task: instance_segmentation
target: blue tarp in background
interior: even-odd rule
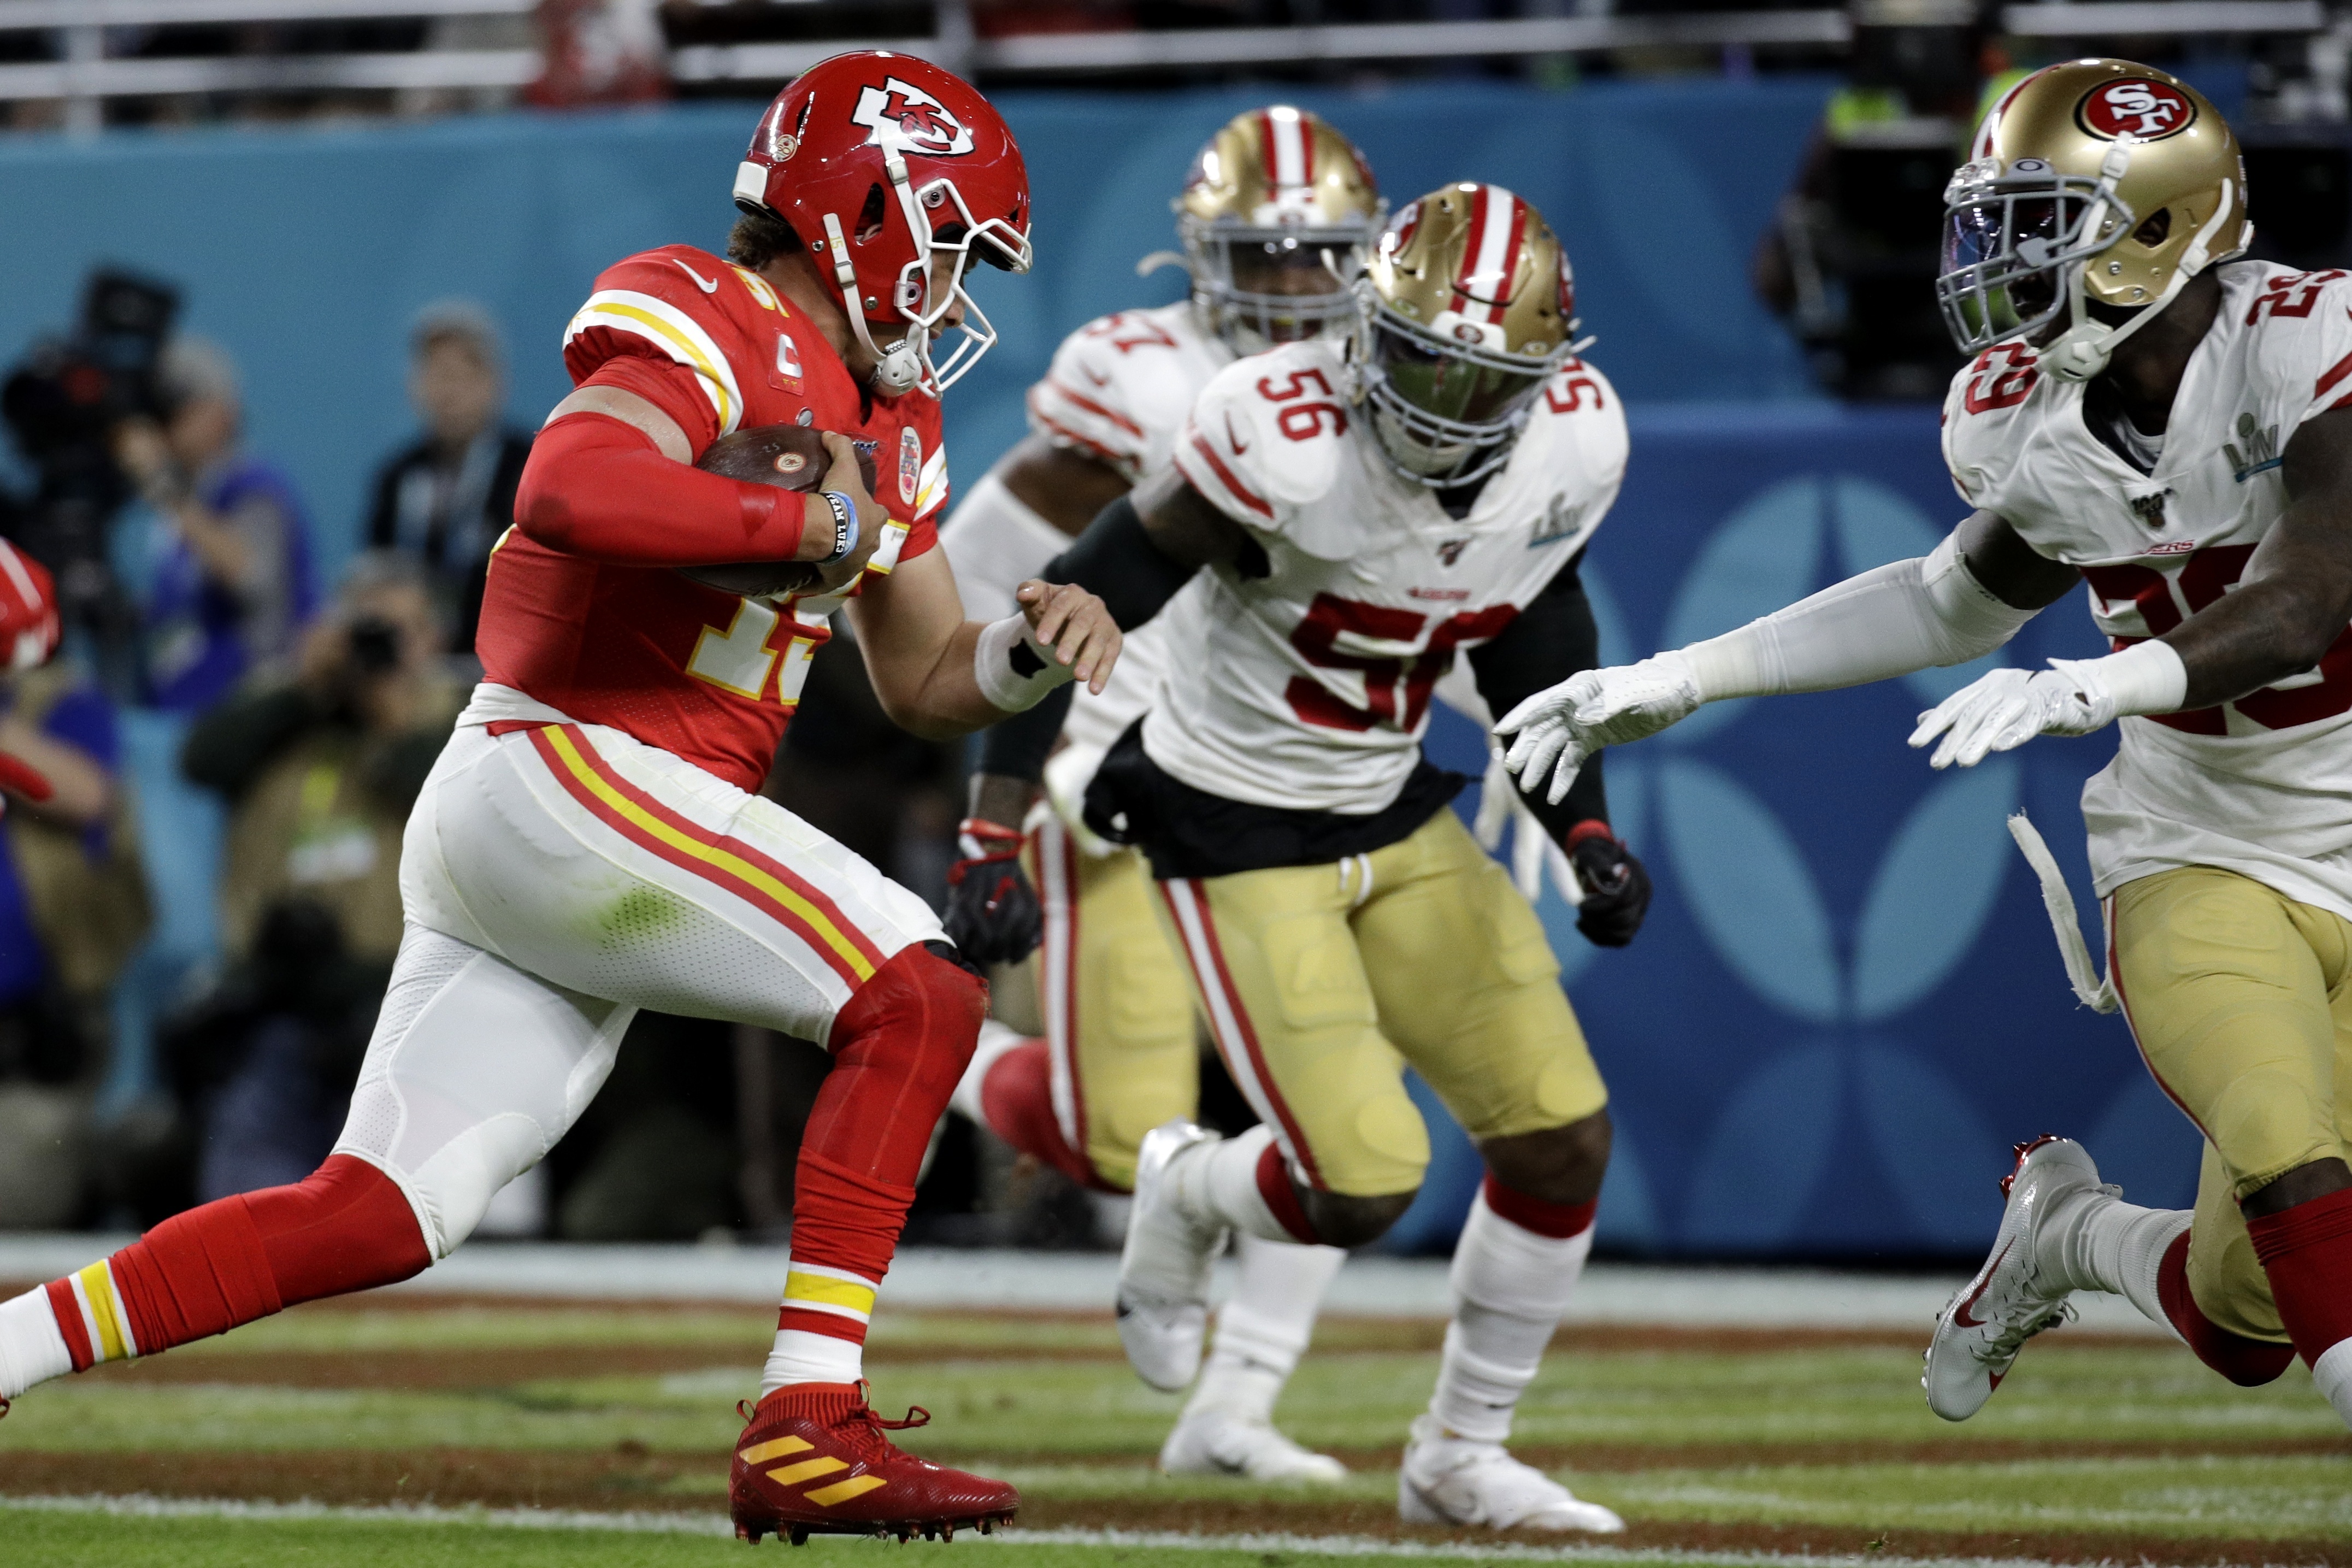
[[[2194,1179],[2194,1137],[2140,1072],[2121,1025],[2073,1008],[2031,883],[2000,826],[2006,810],[2027,805],[2080,879],[2078,789],[2112,741],[2042,742],[1965,775],[1937,776],[1902,744],[1913,713],[1969,674],[1942,672],[1884,688],[1711,711],[1609,763],[1616,818],[1659,880],[1651,924],[1625,952],[1595,954],[1546,895],[1573,994],[1614,1089],[1620,1153],[1602,1210],[1611,1243],[1661,1252],[1965,1252],[1988,1235],[2008,1143],[2054,1128],[2082,1134],[2141,1202],[2184,1203]],[[533,424],[564,390],[559,334],[603,265],[658,242],[720,243],[731,216],[726,193],[753,110],[737,105],[601,117],[507,117],[415,126],[16,140],[0,148],[0,354],[68,320],[82,272],[99,261],[132,263],[185,286],[188,326],[223,341],[245,370],[254,443],[289,464],[314,504],[327,571],[351,553],[367,474],[406,434],[404,333],[418,307],[449,294],[482,300],[509,330],[517,418]],[[1358,139],[1396,201],[1456,177],[1501,181],[1538,204],[1570,244],[1594,357],[1635,406],[1633,468],[1591,567],[1612,659],[1714,633],[1854,570],[1921,551],[1959,514],[1937,455],[1933,410],[1849,415],[1808,400],[1796,349],[1751,298],[1746,260],[1797,163],[1826,82],[1601,84],[1564,95],[1465,83],[1302,97]],[[1175,298],[1176,272],[1137,281],[1134,261],[1172,243],[1168,202],[1194,146],[1257,95],[1230,91],[1160,96],[1004,95],[1035,176],[1038,265],[1025,279],[983,273],[978,290],[1005,341],[948,399],[952,471],[969,480],[1021,433],[1020,396],[1063,333],[1102,310]],[[1467,1205],[1473,1163],[1455,1136],[1400,1240],[1437,1243]],[[2072,601],[2047,613],[2011,653],[2019,663],[2091,646],[2087,622]],[[1477,772],[1477,737],[1448,720],[1433,742],[1444,761]]]

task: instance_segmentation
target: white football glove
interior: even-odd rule
[[[1931,767],[1973,766],[1992,752],[2014,749],[2038,734],[2084,735],[2105,726],[2116,718],[2116,697],[2094,661],[2053,659],[2051,669],[2035,672],[2008,667],[1993,670],[1922,714],[1908,743],[1917,749],[1942,737],[1930,759]]]
[[[1551,770],[1548,799],[1555,804],[1565,796],[1585,760],[1602,747],[1643,739],[1687,717],[1702,701],[1695,673],[1682,652],[1665,652],[1632,665],[1583,671],[1522,701],[1493,728],[1498,736],[1515,736],[1505,757],[1505,766],[1530,789]]]
[[[1583,902],[1584,889],[1566,853],[1528,807],[1505,765],[1501,748],[1490,748],[1490,756],[1473,832],[1481,847],[1491,853],[1499,846],[1505,827],[1516,823],[1511,858],[1512,878],[1520,893],[1531,903],[1538,900],[1547,870],[1554,887],[1571,908]]]

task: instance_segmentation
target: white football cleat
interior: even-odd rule
[[[1963,1421],[1980,1409],[2011,1370],[2026,1340],[2067,1318],[2070,1289],[2044,1278],[2037,1261],[2037,1241],[2044,1218],[2061,1198],[2084,1190],[2119,1194],[2119,1188],[2102,1187],[2095,1164],[2079,1142],[2046,1136],[2017,1146],[2018,1164],[2001,1183],[2007,1202],[1990,1258],[1974,1278],[1942,1310],[1925,1357],[1922,1383],[1930,1408],[1944,1420]]]
[[[1623,1519],[1606,1507],[1583,1500],[1542,1472],[1512,1458],[1501,1446],[1450,1436],[1427,1413],[1415,1419],[1399,1473],[1399,1515],[1407,1523],[1604,1533],[1622,1531]]]
[[[1188,1411],[1167,1438],[1159,1456],[1159,1468],[1171,1476],[1226,1476],[1262,1481],[1330,1484],[1345,1480],[1349,1471],[1337,1459],[1307,1449],[1265,1421],[1223,1409]]]
[[[1117,1295],[1118,1329],[1130,1365],[1148,1384],[1168,1392],[1181,1391],[1193,1381],[1202,1362],[1213,1264],[1227,1237],[1223,1227],[1199,1226],[1181,1212],[1167,1173],[1172,1161],[1223,1140],[1188,1120],[1179,1117],[1147,1133],[1139,1147],[1133,1201],[1120,1262]]]

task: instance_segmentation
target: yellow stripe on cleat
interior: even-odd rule
[[[887,1481],[877,1477],[866,1475],[854,1478],[802,1494],[808,1500],[824,1507],[831,1507],[886,1486]]]
[[[830,1456],[823,1456],[766,1472],[768,1479],[782,1485],[789,1486],[848,1468],[847,1462]]]
[[[807,1451],[814,1446],[803,1437],[787,1436],[761,1443],[740,1451],[739,1457],[746,1465],[756,1465],[771,1458]]]

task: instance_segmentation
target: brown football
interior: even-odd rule
[[[713,442],[697,461],[697,468],[745,482],[771,484],[793,492],[817,490],[829,467],[820,431],[794,425],[775,425],[734,432]],[[772,596],[801,591],[817,582],[821,571],[814,563],[784,560],[730,563],[677,568],[688,579],[733,595]],[[861,478],[869,496],[877,480],[872,454],[862,450],[857,454]]]

